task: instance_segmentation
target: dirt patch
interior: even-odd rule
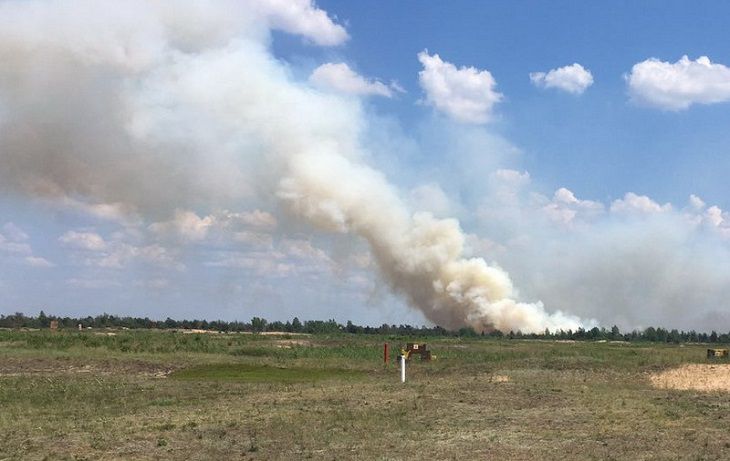
[[[512,381],[509,375],[503,374],[491,374],[493,373],[485,374],[479,374],[479,380],[484,382],[493,383],[508,383]]]
[[[510,380],[509,376],[505,375],[494,375],[490,377],[490,382],[495,383],[505,383],[510,381]]]
[[[173,331],[185,334],[220,334],[220,332],[216,330],[191,329],[175,329]]]
[[[300,340],[290,339],[288,340],[277,340],[275,344],[279,348],[291,348],[295,346],[310,346],[312,345],[311,341],[307,340]]]
[[[37,358],[33,359],[18,359],[12,358],[0,362],[0,377],[42,375],[75,374],[112,375],[139,375],[156,378],[165,378],[178,367],[172,367],[140,361],[95,361],[86,363],[74,360],[58,360]]]
[[[730,392],[730,364],[689,364],[678,368],[655,374],[650,377],[652,383],[655,387],[682,390],[717,391],[721,391]]]
[[[267,332],[255,333],[264,336],[302,336],[300,337],[308,336],[312,336],[308,333],[304,333],[286,332],[277,332],[271,331],[273,332]]]

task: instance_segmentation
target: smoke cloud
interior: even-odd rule
[[[729,214],[694,197],[681,208],[630,192],[609,204],[577,197],[566,186],[549,193],[527,173],[510,168],[518,150],[486,129],[445,124],[415,140],[401,132],[372,135],[387,126],[356,97],[320,90],[273,54],[270,45],[272,30],[295,34],[313,46],[337,46],[349,39],[346,30],[309,0],[186,1],[27,1],[0,1],[0,194],[20,200],[43,199],[128,228],[128,232],[161,236],[184,248],[230,233],[228,244],[256,246],[257,253],[243,257],[228,251],[204,267],[262,267],[257,260],[272,255],[272,233],[293,234],[304,228],[335,236],[352,235],[368,245],[369,259],[382,280],[429,320],[445,327],[532,332],[593,326],[594,322],[631,328],[658,324],[670,327],[708,329],[730,323],[721,307],[730,294]],[[59,235],[57,245],[77,251],[84,266],[120,268],[135,257],[178,272],[184,270],[177,251],[156,242],[134,246],[97,230],[81,229]],[[397,163],[402,149],[439,149],[452,168],[431,167],[445,176],[398,178],[396,169],[377,170],[378,158]],[[301,256],[316,259],[319,268],[333,264],[330,257],[295,236],[287,244]],[[294,269],[281,258],[268,265],[280,274]],[[5,253],[26,243],[13,241],[6,230]],[[402,184],[426,179],[409,190]],[[29,248],[22,254],[40,260]],[[74,286],[92,283],[79,277]]]
[[[353,233],[367,240],[384,280],[430,320],[449,328],[472,326],[478,330],[491,329],[532,331],[579,327],[580,319],[560,313],[548,314],[540,304],[518,303],[507,272],[480,259],[464,257],[464,235],[457,221],[409,211],[398,193],[382,174],[367,165],[360,140],[366,120],[358,101],[320,92],[292,77],[286,65],[272,56],[267,45],[272,27],[301,35],[319,45],[335,45],[347,39],[344,30],[308,1],[295,2],[302,15],[287,15],[288,6],[271,1],[231,2],[126,2],[123,7],[109,1],[25,1],[0,4],[0,105],[3,116],[0,128],[0,176],[3,192],[86,203],[91,207],[112,207],[148,220],[181,216],[179,209],[213,210],[276,197],[282,206],[322,230]],[[206,228],[197,226],[197,236]]]

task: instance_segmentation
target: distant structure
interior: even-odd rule
[[[410,360],[412,355],[420,355],[421,360],[430,361],[432,358],[431,351],[427,349],[427,345],[425,344],[407,343],[406,348],[402,354],[406,360]]]
[[[57,331],[58,329],[58,321],[56,320],[51,320],[50,323],[50,330],[53,331]]]
[[[729,350],[727,349],[722,349],[711,348],[707,349],[707,357],[708,359],[717,358],[728,358],[729,354]]]

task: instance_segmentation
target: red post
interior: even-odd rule
[[[384,343],[384,364],[387,365],[389,361],[388,344],[389,343]]]

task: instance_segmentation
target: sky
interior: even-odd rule
[[[725,23],[730,7],[723,2],[493,2],[360,2],[295,0],[102,2],[0,1],[0,297],[0,311],[82,316],[109,313],[134,316],[247,320],[252,317],[350,320],[362,324],[398,323],[531,330],[601,326],[730,330],[730,201],[726,185],[730,167],[730,54]]]

